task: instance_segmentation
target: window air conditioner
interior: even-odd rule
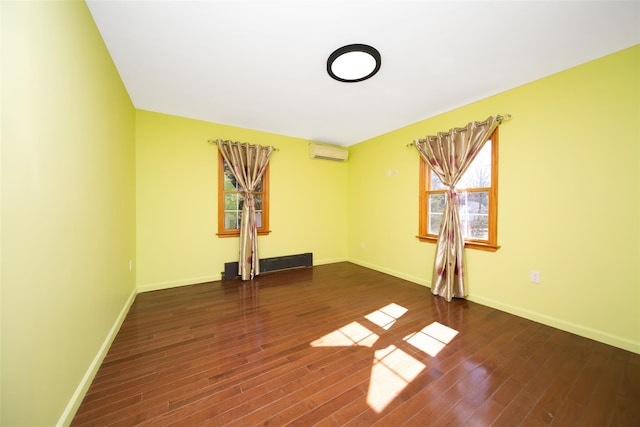
[[[348,150],[345,148],[337,146],[332,146],[310,143],[309,146],[309,154],[310,158],[330,160],[337,161],[345,161],[348,157]]]

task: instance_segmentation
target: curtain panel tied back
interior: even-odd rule
[[[274,148],[270,146],[253,145],[245,143],[218,140],[217,144],[222,155],[240,187],[244,200],[241,219],[239,241],[239,273],[242,280],[250,280],[260,273],[257,240],[257,223],[253,192],[264,174]]]
[[[468,295],[465,279],[464,238],[462,232],[458,208],[459,202],[456,187],[461,178],[492,133],[502,120],[502,116],[492,116],[481,122],[472,122],[462,128],[453,128],[446,132],[441,132],[436,135],[415,141],[415,146],[434,173],[448,189],[445,198],[445,203],[442,221],[440,226],[434,263],[431,289],[433,294],[443,297],[450,302],[454,297],[463,298]]]

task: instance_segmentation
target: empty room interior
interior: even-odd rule
[[[330,2],[1,1],[2,28],[0,424],[4,426],[46,426],[77,425],[197,425],[285,425],[445,425],[565,425],[562,420],[589,422],[586,411],[605,425],[639,425],[640,386],[640,1],[526,2]],[[417,145],[431,136],[497,118],[493,143],[493,241],[485,245],[467,241],[464,250],[465,295],[448,299],[432,293],[439,226],[421,226],[424,209],[436,209],[423,188],[430,170]],[[239,262],[240,238],[225,234],[220,204],[222,140],[273,147],[268,164],[268,230],[256,237],[260,260],[311,254],[312,266],[263,272],[250,279],[223,276],[227,264]],[[365,79],[337,80],[326,62],[334,50],[354,43],[375,47],[377,68]],[[123,398],[91,397],[93,381],[137,381],[123,375],[153,368],[158,376],[177,379],[164,388],[117,390]],[[178,350],[189,344],[197,360],[178,359],[170,373],[150,363]],[[425,349],[417,333],[444,333],[437,350]],[[565,384],[561,391],[540,386],[544,378],[553,381],[552,368]],[[292,377],[269,392],[282,356],[287,362],[276,378]],[[501,370],[519,363],[529,368],[530,376]],[[452,189],[431,193],[463,203]],[[208,350],[215,359],[202,373],[193,367],[206,362]],[[596,358],[612,369],[599,378]],[[313,154],[318,147],[334,150],[335,154]],[[137,338],[132,348],[116,347]],[[142,412],[124,414],[137,404]]]

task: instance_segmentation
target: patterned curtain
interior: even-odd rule
[[[268,164],[269,160],[274,148],[270,146],[251,145],[247,143],[243,143],[217,140],[217,144],[222,155],[229,166],[236,180],[241,187],[244,200],[241,220],[239,241],[239,270],[242,280],[250,280],[260,273],[257,240],[257,228],[253,192],[260,181]]]
[[[415,141],[415,146],[436,175],[448,189],[446,196],[442,221],[440,226],[433,272],[431,289],[433,294],[444,297],[447,301],[451,301],[453,297],[464,298],[468,294],[465,281],[464,242],[458,209],[459,203],[456,189],[456,185],[500,122],[502,116],[492,116],[483,122],[473,122],[462,128],[454,128],[447,132]]]

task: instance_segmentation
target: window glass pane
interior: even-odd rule
[[[225,211],[224,218],[224,225],[226,230],[239,229],[240,218],[240,214],[238,211],[230,212]]]
[[[462,232],[465,238],[479,240],[488,240],[488,218],[489,210],[488,199],[489,195],[488,191],[480,191],[476,192],[458,192],[459,204],[459,212],[462,228]],[[428,233],[438,235],[444,210],[445,198],[445,193],[429,194],[429,204]]]
[[[439,193],[437,194],[430,194],[428,202],[429,203],[428,234],[438,234],[444,210],[445,198],[445,193]]]
[[[432,170],[430,171],[431,177],[431,190],[438,190],[447,189],[447,188]]]
[[[235,211],[241,209],[241,205],[242,195],[238,193],[225,193],[224,195],[225,211]]]
[[[256,186],[254,190],[256,192],[260,192],[264,191],[262,189],[263,184],[263,180],[261,177],[261,179],[257,185]]]
[[[466,192],[458,193],[460,203],[459,207],[459,211],[462,227],[462,232],[465,238],[481,240],[488,240],[488,215],[489,211],[488,198],[489,196],[488,191],[481,191],[479,192]]]
[[[241,194],[237,193],[225,193],[224,197],[225,201],[224,224],[224,229],[238,229],[241,217],[242,201],[243,198]]]
[[[228,164],[225,160],[224,163],[224,190],[238,190],[240,189],[238,184],[236,181],[235,177],[234,177]]]
[[[239,229],[242,218],[242,211],[244,204],[244,196],[240,193],[225,193],[225,229]],[[262,227],[262,216],[263,194],[254,194],[254,204],[256,211],[256,220],[258,229]]]
[[[491,142],[489,139],[485,144],[468,169],[457,184],[457,189],[476,188],[486,188],[491,187],[491,163],[492,157]]]

